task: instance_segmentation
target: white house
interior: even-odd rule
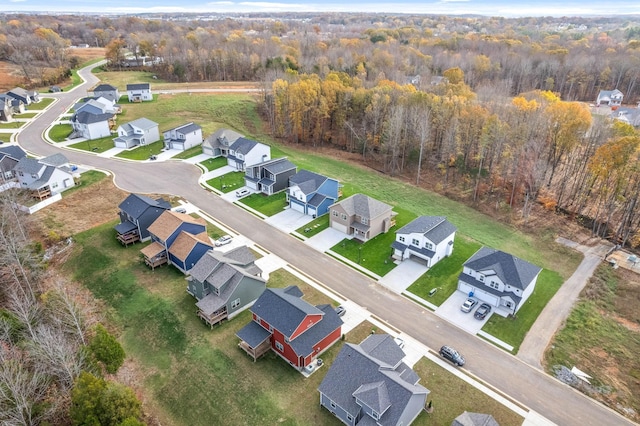
[[[100,84],[94,88],[93,92],[95,97],[103,97],[110,100],[114,103],[119,102],[120,94],[117,88],[109,84]]]
[[[612,90],[600,90],[596,101],[596,105],[604,104],[610,106],[621,106],[623,99],[623,93],[617,89]]]
[[[33,196],[38,198],[43,199],[72,187],[75,186],[74,173],[67,158],[62,154],[58,153],[38,160],[33,158],[23,157],[16,165],[14,171],[21,188],[32,191]]]
[[[141,118],[119,126],[117,130],[119,136],[113,140],[116,148],[123,148],[128,149],[140,145],[146,145],[160,140],[158,124],[146,118]]]
[[[88,97],[90,98],[85,98],[74,105],[74,110],[76,113],[83,112],[88,112],[94,114],[103,114],[107,113],[116,114],[120,112],[120,107],[114,102],[106,98],[102,97]]]
[[[246,167],[267,161],[271,159],[270,146],[242,137],[236,140],[229,148],[227,159],[228,165],[239,171],[245,171]]]
[[[411,259],[426,264],[427,267],[433,267],[439,260],[452,254],[455,235],[457,228],[442,216],[421,216],[396,231],[396,239],[392,245],[393,251],[392,257],[397,260]]]
[[[481,247],[463,266],[463,270],[458,279],[458,290],[500,309],[496,312],[504,311],[510,314],[515,314],[534,291],[535,285],[542,268],[504,252],[486,247]]]
[[[164,145],[168,149],[174,149],[183,151],[202,144],[203,140],[202,135],[202,127],[191,122],[163,132]]]
[[[203,142],[203,153],[215,157],[223,156],[226,157],[228,156],[229,147],[238,139],[244,137],[244,136],[230,129],[220,129],[208,136]]]
[[[98,114],[93,114],[86,111],[82,111],[73,115],[70,120],[73,130],[72,138],[81,137],[92,140],[110,136],[111,134],[111,127],[114,123],[114,114],[110,113]]]
[[[126,88],[129,102],[138,102],[149,101],[153,100],[152,94],[149,83],[138,83],[136,84],[127,84]]]

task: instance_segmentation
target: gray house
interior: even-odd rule
[[[397,260],[411,259],[424,264],[428,267],[434,266],[439,260],[452,254],[455,235],[457,228],[442,216],[421,216],[396,231],[396,238],[392,246],[393,252],[392,257]]]
[[[202,127],[192,122],[164,131],[163,136],[164,144],[167,149],[174,149],[182,151],[189,149],[202,144],[203,141],[202,136]]]
[[[355,194],[329,207],[330,215],[330,227],[340,231],[348,235],[352,235],[357,239],[363,241],[367,241],[382,233],[386,233],[391,227],[395,225],[395,217],[397,213],[393,212],[391,206],[387,204],[362,194]]]
[[[217,157],[222,156],[227,157],[229,152],[229,147],[239,139],[244,137],[244,136],[230,129],[220,129],[207,137],[203,142],[203,154],[212,155],[210,156]]]
[[[267,195],[271,195],[284,190],[288,187],[289,178],[297,173],[297,167],[285,157],[281,158],[269,160],[246,167],[245,174],[245,185],[249,188],[259,191]]]
[[[15,178],[14,169],[20,160],[26,157],[26,153],[18,145],[12,145],[0,147],[0,182],[4,182]]]
[[[119,126],[117,130],[118,133],[118,137],[114,139],[114,146],[117,148],[121,148],[128,149],[137,146],[150,144],[159,140],[160,138],[158,124],[146,118],[140,118]]]
[[[7,122],[12,121],[13,116],[14,112],[13,103],[13,98],[5,94],[0,94],[0,121],[4,121]]]
[[[346,425],[383,425],[406,426],[411,424],[423,410],[430,391],[418,383],[420,378],[403,360],[405,353],[394,341],[392,337],[386,334],[372,334],[358,345],[345,343],[319,387],[320,405],[328,410]]]
[[[620,90],[616,89],[612,90],[600,90],[600,91],[596,100],[596,105],[599,106],[602,104],[610,106],[620,106],[622,103],[624,95]]]
[[[36,103],[40,101],[39,95],[37,91],[31,91],[18,87],[17,87],[5,92],[10,96],[15,99],[19,100],[25,104],[23,105],[29,105],[32,103]]]
[[[208,251],[192,268],[188,280],[187,292],[197,299],[198,316],[212,327],[226,319],[230,319],[251,306],[266,288],[266,280],[260,277],[262,271],[255,264],[256,257],[247,246],[241,246],[224,253],[212,250]]]
[[[118,240],[125,245],[139,241],[147,241],[150,237],[148,228],[164,211],[172,209],[170,203],[161,198],[154,200],[144,195],[138,194],[130,194],[119,206],[120,211],[119,214],[121,223],[115,226]]]
[[[95,97],[103,97],[110,100],[115,103],[119,102],[120,94],[117,88],[109,84],[100,84],[94,88],[93,92]]]

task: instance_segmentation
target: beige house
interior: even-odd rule
[[[362,194],[356,194],[352,196],[332,205],[329,207],[330,227],[340,231],[357,239],[363,241],[367,241],[382,233],[386,233],[391,227],[395,225],[395,217],[397,213],[393,212],[391,206]]]

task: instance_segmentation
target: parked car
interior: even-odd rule
[[[481,320],[485,319],[485,318],[491,311],[491,307],[490,305],[486,303],[482,303],[478,308],[474,314],[474,318]]]
[[[242,188],[235,191],[235,195],[239,198],[250,194],[250,192],[249,190],[245,188]]]
[[[456,350],[451,347],[444,345],[446,346],[442,346],[439,352],[442,357],[446,359],[459,366],[463,366],[465,364],[465,360],[463,356],[459,354]]]
[[[346,308],[345,308],[341,305],[335,308],[335,310],[336,314],[340,317],[344,315],[346,312]]]
[[[175,212],[182,213],[184,214],[188,212],[187,211],[186,208],[182,207],[178,207],[174,209]]]
[[[472,298],[467,298],[461,306],[461,310],[466,313],[470,312],[476,305],[478,301]]]
[[[215,246],[218,247],[228,244],[232,242],[232,237],[229,235],[224,235],[215,241]]]
[[[405,344],[404,340],[399,337],[395,337],[397,338],[394,338],[394,341],[401,349],[404,348]]]

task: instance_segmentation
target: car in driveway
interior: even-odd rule
[[[459,366],[463,366],[465,364],[465,360],[463,356],[456,351],[456,350],[449,346],[445,345],[440,348],[439,354],[444,358]]]
[[[232,237],[229,235],[224,235],[215,241],[215,246],[218,247],[228,244],[232,242]]]
[[[481,320],[485,319],[485,318],[491,311],[491,307],[490,305],[486,303],[482,303],[477,309],[474,314],[474,318]]]
[[[187,212],[186,208],[182,207],[178,207],[173,210],[178,213],[186,214]]]
[[[478,302],[478,301],[472,298],[468,298],[462,303],[461,308],[462,312],[468,313],[469,312],[475,307]]]
[[[240,198],[250,194],[250,192],[249,190],[245,188],[242,188],[235,191],[235,194],[237,198]]]
[[[404,340],[403,339],[399,337],[395,337],[394,340],[395,343],[402,349],[404,348],[405,344]]]
[[[343,316],[346,312],[346,308],[341,305],[335,308],[335,310],[336,314],[340,317]]]

